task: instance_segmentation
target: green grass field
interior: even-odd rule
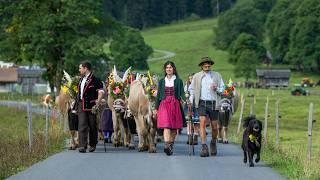
[[[29,151],[28,136],[28,121],[26,118],[27,114],[26,111],[19,110],[15,108],[12,108],[0,106],[0,112],[1,116],[0,123],[0,168],[0,179],[3,179],[7,177],[25,169],[35,163],[46,158],[51,154],[61,151],[65,146],[65,136],[62,131],[57,128],[50,128],[49,133],[48,145],[45,144],[45,138],[44,134],[45,128],[45,120],[44,116],[33,114],[33,142],[32,151]]]
[[[217,24],[217,19],[207,19],[203,20],[186,22],[180,22],[155,28],[148,29],[143,31],[142,34],[147,44],[156,49],[161,49],[175,52],[176,56],[171,60],[175,62],[179,75],[184,79],[186,79],[187,75],[193,72],[197,72],[201,69],[198,67],[199,59],[204,56],[209,56],[214,59],[215,63],[212,69],[220,72],[225,80],[231,78],[237,81],[244,81],[244,78],[235,78],[234,73],[234,66],[228,62],[229,55],[228,52],[219,50],[212,46],[214,35],[213,29]],[[290,80],[290,85],[299,83],[303,77],[309,77],[316,81],[320,80],[320,75],[318,74],[296,72],[292,72]],[[161,75],[163,63],[168,60],[157,61],[149,62],[150,70]],[[157,57],[160,55],[156,54],[153,56]]]
[[[256,102],[254,105],[254,112],[259,119],[264,123],[264,109],[267,95],[270,99],[269,108],[269,117],[268,138],[270,145],[264,148],[262,159],[268,164],[290,179],[302,179],[306,178],[316,179],[320,177],[319,167],[320,155],[320,122],[320,104],[319,102],[320,96],[290,96],[290,88],[283,90],[274,90],[274,94],[272,97],[272,90],[268,89],[240,89],[246,100],[245,112],[245,116],[249,115],[250,107],[254,99],[246,96],[253,93],[256,97]],[[201,56],[208,56],[214,58],[215,62],[213,69],[221,73],[225,81],[231,78],[237,81],[243,81],[243,78],[234,78],[234,66],[228,63],[228,52],[215,49],[212,45],[214,35],[213,30],[217,23],[216,19],[208,19],[204,20],[189,22],[182,22],[146,30],[142,32],[146,42],[154,48],[167,50],[175,52],[177,55],[172,59],[176,64],[178,72],[183,79],[186,79],[187,75],[193,72],[199,72],[198,63]],[[307,126],[309,102],[313,102],[315,106],[314,115],[316,122],[313,127],[313,147],[312,151],[313,157],[311,164],[306,164],[307,134]],[[274,147],[275,137],[275,100],[280,98],[280,144],[279,148]],[[320,79],[320,74],[309,74],[292,72],[290,80],[290,86],[299,83],[303,77],[309,77],[316,81]],[[240,106],[235,114],[230,127],[233,141],[239,143],[241,140],[236,133],[240,111]],[[166,60],[149,62],[151,71],[157,73],[162,73],[162,66]],[[320,92],[320,87],[315,89]]]
[[[221,73],[225,77],[229,78],[233,78],[233,66],[227,62],[228,57],[228,53],[221,51],[217,50],[212,46],[213,32],[213,28],[216,24],[216,19],[208,19],[206,20],[198,21],[174,24],[161,27],[153,29],[149,29],[142,32],[146,42],[154,48],[158,49],[162,49],[175,52],[177,56],[172,59],[176,64],[179,75],[185,80],[187,76],[190,73],[199,71],[198,63],[200,58],[204,56],[209,56],[213,58],[216,64],[213,68]],[[154,61],[149,63],[150,69],[153,72],[160,74],[162,73],[162,67],[166,59],[161,61]]]

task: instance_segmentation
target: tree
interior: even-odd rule
[[[112,41],[110,46],[111,54],[113,58],[113,63],[117,65],[118,69],[123,70],[124,70],[130,66],[134,69],[139,70],[148,70],[149,68],[147,63],[146,60],[148,57],[152,52],[152,48],[146,45],[144,41],[142,36],[140,35],[138,31],[131,28],[129,28],[129,29],[118,35],[114,38],[114,41]]]
[[[297,10],[302,1],[303,0],[279,0],[275,5],[271,12],[269,14],[265,25],[266,29],[266,34],[269,40],[268,44],[274,57],[274,63],[281,64],[290,64],[290,60],[286,62],[284,58],[289,49],[290,39],[290,33],[295,24],[295,20],[297,15]]]
[[[245,77],[247,81],[250,78],[254,77],[256,72],[256,67],[261,64],[261,62],[262,58],[266,55],[266,51],[264,47],[263,47],[261,43],[259,43],[255,36],[249,34],[243,33],[238,36],[238,37],[234,42],[232,45],[231,50],[230,57],[229,61],[234,64],[235,64],[235,68],[234,71],[236,76],[239,77]]]
[[[237,64],[238,60],[242,53],[247,50],[256,54],[257,58],[258,59],[256,59],[258,63],[261,63],[262,58],[265,57],[266,53],[266,50],[262,44],[258,41],[256,37],[250,34],[245,33],[241,33],[238,37],[233,43],[230,49],[230,57],[229,62],[233,64]]]
[[[103,71],[106,71],[106,63],[109,59],[103,48],[105,44],[111,41],[112,37],[117,35],[117,33],[123,31],[123,26],[104,13],[102,4],[102,0],[93,1],[89,0],[60,1],[54,0],[43,1],[31,0],[8,1],[1,1],[0,8],[2,10],[0,15],[3,19],[0,24],[1,28],[0,37],[0,54],[3,59],[16,62],[23,62],[38,63],[46,69],[44,76],[50,83],[51,88],[55,87],[59,90],[63,73],[63,69],[73,73],[77,73],[79,62],[83,60],[90,60],[92,64],[97,65],[98,76],[104,74]],[[143,48],[143,45],[140,41],[139,48]],[[140,55],[140,58],[145,56]]]
[[[256,68],[259,64],[257,63],[259,58],[255,52],[253,51],[247,50],[243,50],[245,51],[242,51],[238,58],[238,60],[237,62],[234,70],[236,78],[237,77],[243,77],[248,81],[250,77],[251,78],[255,77],[256,73]]]
[[[299,7],[296,20],[294,25],[291,31],[290,38],[290,43],[289,50],[285,57],[286,61],[288,61],[300,70],[306,71],[315,70],[315,69],[320,70],[320,38],[319,40],[320,34],[320,4],[315,0],[304,0]]]
[[[1,56],[5,59],[16,62],[27,62],[38,63],[46,68],[45,78],[49,81],[51,88],[55,87],[60,88],[61,80],[63,74],[62,69],[69,68],[75,69],[74,65],[80,63],[77,61],[85,59],[94,60],[103,58],[108,59],[102,48],[103,44],[107,42],[116,28],[120,28],[120,25],[116,24],[111,18],[104,15],[102,9],[102,1],[85,1],[81,0],[69,1],[61,1],[51,0],[47,1],[25,0],[12,2],[7,7],[1,7],[4,11],[8,15],[1,25],[5,29],[1,33],[2,38],[0,42]]]
[[[237,37],[240,33],[246,33],[251,34],[255,36],[260,40],[262,39],[263,32],[264,18],[264,14],[259,10],[254,7],[254,3],[250,0],[245,0],[247,1],[242,1],[238,3],[231,9],[219,17],[218,22],[218,27],[214,28],[215,34],[214,45],[221,49],[225,49],[229,48],[232,43]]]

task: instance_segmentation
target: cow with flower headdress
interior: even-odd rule
[[[77,85],[78,85],[80,78],[79,76],[72,77],[65,71],[64,70],[63,84],[61,87],[59,95],[57,97],[55,102],[59,111],[62,115],[62,119],[64,120],[65,127],[67,127],[65,121],[68,120],[68,125],[70,132],[71,137],[70,141],[70,145],[69,149],[74,151],[77,147],[79,143],[78,142],[78,116],[76,110],[76,99],[78,91]]]
[[[230,79],[228,83],[225,87],[223,91],[218,95],[220,95],[220,99],[218,103],[219,107],[219,120],[218,127],[219,125],[218,132],[218,142],[226,144],[228,143],[228,126],[232,118],[232,116],[236,111],[238,106],[239,96],[238,91],[237,93],[236,88],[234,82]]]
[[[138,136],[139,136],[139,140],[138,151],[144,151],[148,150],[151,154],[156,152],[155,142],[156,126],[156,119],[154,115],[154,109],[155,101],[157,94],[157,80],[156,76],[151,76],[148,71],[147,75],[137,74],[137,78],[131,83],[130,87],[130,91],[128,101],[128,107],[133,115],[136,124]]]
[[[117,73],[117,71],[115,65],[109,77],[108,96],[108,105],[112,112],[112,118],[114,131],[114,135],[113,143],[115,147],[121,146],[122,144],[130,149],[134,149],[133,138],[133,137],[130,132],[128,125],[126,127],[125,124],[128,124],[125,117],[127,107],[126,98],[126,94],[128,94],[129,82],[128,77],[129,79],[130,69],[132,68],[128,68],[121,79]]]

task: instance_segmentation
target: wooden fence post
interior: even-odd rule
[[[279,145],[279,99],[277,99],[275,105],[275,115],[276,131],[276,146],[278,149]]]
[[[238,135],[240,133],[241,125],[242,121],[241,123],[243,116],[244,109],[245,103],[245,99],[243,99],[243,101],[241,103],[241,108],[239,120],[237,132]]]
[[[309,163],[311,161],[312,143],[312,134],[313,118],[313,112],[314,106],[312,102],[311,102],[309,106],[309,110],[308,123],[308,140],[307,159]]]
[[[29,144],[29,149],[31,152],[32,148],[32,105],[30,99],[28,99],[27,102],[27,108],[28,124],[28,128]]]
[[[267,137],[268,123],[268,110],[269,98],[267,95],[267,101],[265,105],[265,115],[264,130],[264,142],[266,145],[268,141],[266,140],[268,140]]]
[[[46,121],[45,128],[45,144],[48,145],[48,133],[49,119],[49,115],[50,111],[49,113],[49,108],[47,105],[45,111],[46,111],[45,114]]]

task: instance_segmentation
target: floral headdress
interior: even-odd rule
[[[116,67],[114,66],[113,72],[112,72],[108,78],[109,78],[110,95],[115,99],[118,99],[129,95],[130,80],[129,80],[131,76],[131,72],[130,71],[131,67],[128,68],[124,74],[123,78],[121,79],[117,74]]]

